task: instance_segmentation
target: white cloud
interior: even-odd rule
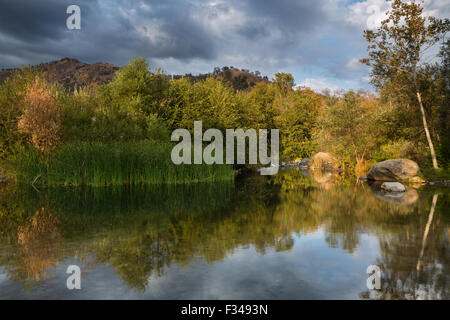
[[[357,2],[348,6],[344,18],[347,23],[367,29],[374,29],[380,25],[381,21],[387,18],[385,13],[391,6],[390,1],[382,0],[365,0],[367,1]],[[424,0],[424,16],[434,16],[440,18],[450,17],[450,8],[448,0]]]
[[[355,71],[360,71],[364,70],[364,66],[360,63],[360,59],[355,57],[351,59],[346,63],[345,67],[350,70]]]
[[[382,0],[366,0],[368,1],[354,3],[348,7],[347,13],[345,17],[346,22],[360,27],[365,28],[374,29],[380,25],[382,20],[386,18],[385,12],[390,6],[389,2]]]
[[[301,87],[306,87],[311,89],[317,92],[321,92],[326,89],[333,91],[335,91],[341,89],[337,86],[328,82],[329,81],[325,78],[306,78],[300,83],[296,86],[296,88]]]

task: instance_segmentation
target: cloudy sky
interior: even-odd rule
[[[231,66],[259,71],[270,78],[278,71],[290,72],[294,75],[296,83],[318,89],[327,87],[331,89],[370,88],[367,80],[368,70],[357,61],[365,55],[366,45],[362,36],[363,30],[377,25],[390,4],[384,0],[225,0],[129,0],[0,0],[0,68],[19,67],[24,64],[36,64],[68,57],[75,58],[87,63],[102,62],[124,65],[133,57],[147,57],[152,68],[160,67],[170,74],[198,73],[211,72],[215,66]],[[450,6],[448,0],[425,0],[426,13],[441,17],[450,17]],[[71,3],[81,7],[81,30],[68,30],[66,26],[67,8]]]

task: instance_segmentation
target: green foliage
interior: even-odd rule
[[[293,76],[289,73],[280,72],[275,74],[275,78],[273,80],[278,87],[281,93],[283,94],[287,94],[287,92],[295,85]]]
[[[204,81],[191,84],[184,79],[174,80],[174,87],[170,97],[177,102],[175,109],[172,115],[175,119],[169,119],[169,121],[174,127],[185,128],[190,130],[193,129],[194,121],[203,121],[203,128],[216,128],[222,130],[229,128],[240,127],[240,115],[238,103],[234,90],[218,80],[212,78],[208,78]]]
[[[376,100],[370,94],[360,93],[349,91],[341,97],[329,97],[327,100],[327,105],[320,119],[320,131],[318,136],[319,144],[323,149],[331,152],[337,156],[345,167],[352,168],[359,164],[363,164],[366,160],[370,159],[374,150],[377,145],[377,113],[374,111],[377,109]]]
[[[391,9],[387,12],[388,16],[376,31],[370,30],[365,30],[364,35],[369,44],[368,49],[369,57],[360,61],[373,67],[371,75],[373,84],[380,89],[388,82],[397,82],[399,86],[401,83],[406,91],[412,91],[414,95],[417,88],[416,79],[418,69],[423,62],[424,56],[424,51],[428,49],[440,41],[450,29],[450,21],[447,19],[438,19],[434,17],[425,18],[423,15],[423,1],[417,0],[410,1],[394,0],[391,4]]]
[[[316,141],[313,140],[313,135],[317,126],[317,121],[322,99],[316,94],[309,90],[299,90],[291,92],[285,97],[286,101],[280,101],[283,105],[280,113],[275,119],[275,124],[281,133],[281,155],[282,159],[289,160],[300,158],[305,158],[311,156],[316,150]]]
[[[37,149],[21,147],[9,159],[16,171],[18,183],[32,183],[36,185],[53,185],[76,186],[84,185],[99,186],[134,184],[186,183],[204,181],[215,181],[233,179],[234,173],[229,165],[174,165],[170,158],[171,144],[165,144],[148,141],[138,141],[108,144],[83,142],[65,145],[48,154],[40,153]]]
[[[19,133],[17,126],[19,118],[22,115],[24,107],[23,101],[27,86],[33,82],[38,75],[28,67],[22,69],[22,72],[13,77],[6,80],[0,87],[0,159],[4,159],[17,144],[25,143],[26,139],[26,135]]]
[[[438,19],[434,17],[423,17],[423,1],[410,1],[394,0],[391,4],[391,9],[387,13],[387,17],[376,31],[370,30],[365,30],[364,35],[368,43],[368,51],[369,57],[360,61],[372,67],[371,74],[371,82],[385,94],[388,94],[393,101],[400,106],[418,105],[422,122],[434,168],[438,168],[438,163],[434,146],[437,140],[440,159],[444,157],[444,165],[448,160],[448,154],[440,148],[440,137],[434,121],[439,117],[433,116],[434,111],[440,109],[441,116],[444,113],[448,114],[447,107],[448,102],[448,85],[443,87],[439,85],[439,79],[432,79],[431,74],[437,74],[427,66],[428,53],[424,53],[444,38],[446,34],[450,29],[450,19]],[[437,105],[445,106],[444,109],[435,106],[436,100],[441,100]],[[442,100],[442,96],[447,98],[447,100]]]
[[[450,169],[439,169],[427,168],[423,170],[421,170],[421,173],[426,181],[434,181],[438,180],[439,181],[446,180],[450,180]]]
[[[253,86],[251,90],[239,91],[224,80],[212,76],[193,82],[187,77],[172,79],[159,70],[150,73],[148,62],[144,59],[135,59],[118,71],[116,77],[109,84],[79,88],[73,92],[65,91],[57,86],[47,85],[53,90],[62,116],[61,135],[61,144],[54,153],[56,159],[43,159],[39,152],[29,146],[24,136],[18,132],[17,123],[23,112],[23,100],[25,89],[39,75],[26,68],[20,74],[5,81],[0,87],[0,157],[2,171],[12,166],[20,181],[32,182],[38,175],[37,183],[83,184],[84,174],[74,173],[77,165],[89,160],[88,151],[93,153],[90,165],[104,161],[108,177],[96,179],[89,177],[89,184],[115,184],[119,181],[150,181],[150,178],[119,178],[119,174],[131,175],[121,166],[127,163],[133,165],[137,150],[128,148],[132,145],[137,146],[143,141],[155,151],[163,154],[156,161],[167,161],[167,150],[171,131],[178,128],[193,129],[194,121],[203,121],[203,129],[217,128],[223,131],[229,128],[279,129],[281,160],[286,161],[309,157],[318,151],[331,152],[340,160],[342,167],[352,169],[359,165],[399,157],[411,158],[424,167],[430,166],[419,110],[414,106],[414,100],[398,92],[392,82],[386,82],[380,91],[379,97],[363,92],[348,92],[341,95],[320,95],[308,89],[294,89],[294,79],[290,73],[277,73],[273,82],[262,81]],[[448,97],[448,55],[444,45],[442,53],[442,63],[427,67],[418,78],[430,123],[432,134],[438,138],[437,153],[441,163],[449,163]],[[72,178],[65,180],[63,166],[55,165],[57,157],[64,157],[71,165]],[[120,165],[113,167],[114,152],[122,155]],[[149,158],[139,158],[137,167],[143,166]],[[129,151],[130,163],[123,157]],[[167,176],[157,181],[174,180]],[[172,170],[168,167],[162,166],[160,170]],[[101,167],[94,169],[97,176]],[[53,177],[51,172],[57,172],[57,178]]]

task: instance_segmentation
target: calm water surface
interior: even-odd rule
[[[411,188],[401,197],[383,194],[376,185],[340,181],[329,174],[315,173],[309,177],[296,170],[289,170],[272,177],[255,176],[237,180],[233,183],[199,184],[184,186],[79,189],[63,188],[37,191],[26,187],[11,187],[0,190],[0,299],[446,299],[450,299],[449,262],[450,193],[447,189]],[[77,264],[82,269],[81,290],[67,290],[67,266]],[[378,265],[382,271],[381,290],[368,290],[366,269],[369,265]]]

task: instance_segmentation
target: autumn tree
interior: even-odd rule
[[[26,93],[24,99],[25,108],[23,113],[19,119],[18,128],[20,132],[30,135],[33,145],[38,149],[42,151],[48,151],[55,147],[60,140],[61,116],[57,103],[57,95],[52,92],[47,86],[45,82],[38,77],[36,77],[34,82],[28,85],[26,89]]]
[[[400,0],[393,0],[391,9],[387,13],[387,17],[375,31],[365,30],[364,35],[369,44],[368,49],[369,57],[360,61],[372,67],[371,75],[373,84],[380,89],[387,84],[394,85],[397,91],[404,91],[415,95],[421,112],[423,125],[429,147],[434,168],[438,168],[438,164],[435,151],[431,137],[421,93],[418,83],[418,74],[422,65],[427,62],[429,57],[425,56],[434,45],[444,38],[450,27],[449,19],[444,20],[433,17],[424,18],[423,13],[422,1],[412,1],[404,2]]]

